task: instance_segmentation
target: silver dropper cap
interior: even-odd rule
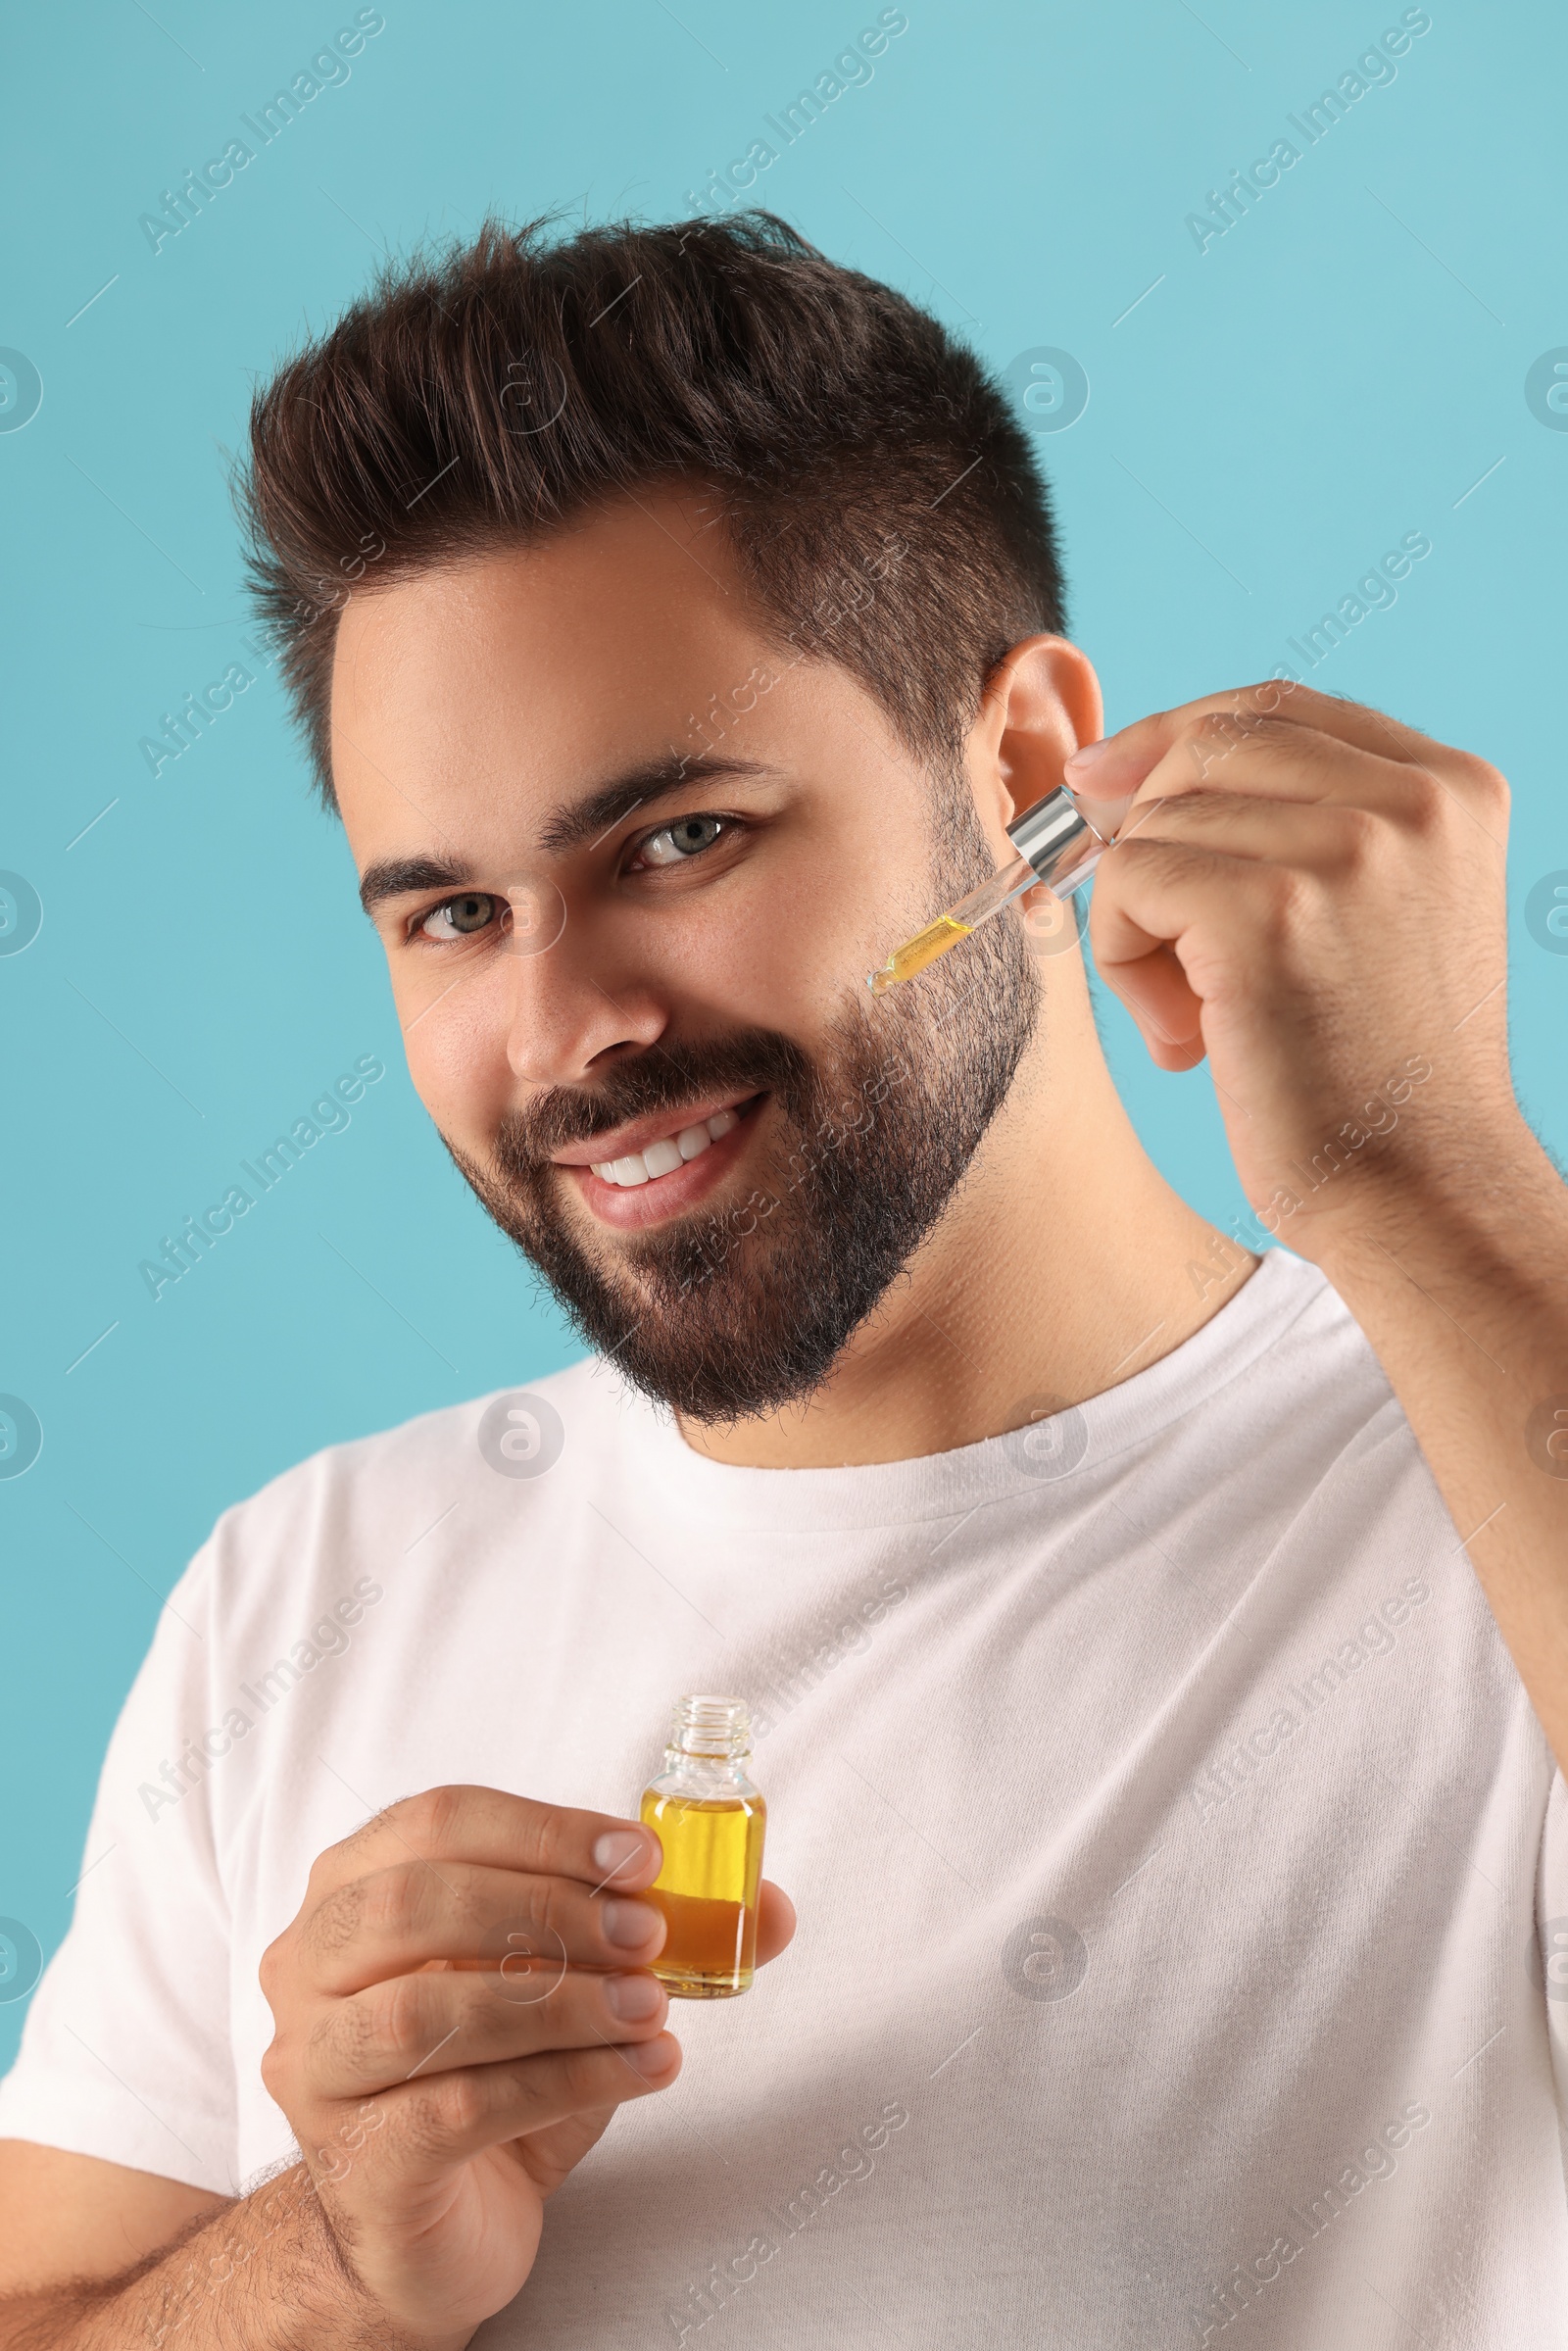
[[[1064,786],[1058,787],[1022,812],[1006,829],[1009,840],[1034,869],[1037,879],[1056,889],[1070,876],[1084,880],[1108,844],[1086,818]]]

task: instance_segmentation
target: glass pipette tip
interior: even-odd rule
[[[1046,882],[1057,898],[1068,898],[1089,878],[1108,843],[1090,824],[1064,788],[1059,788],[1022,813],[1007,830],[1019,854],[996,873],[897,948],[882,965],[865,975],[872,996],[880,996],[895,984],[912,978],[1031,888]]]

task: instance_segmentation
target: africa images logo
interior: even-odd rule
[[[221,154],[211,158],[198,169],[186,170],[177,187],[161,190],[159,211],[142,213],[137,222],[155,257],[168,241],[180,235],[264,149],[279,138],[304,108],[328,88],[346,83],[351,76],[350,59],[359,57],[368,41],[385,29],[385,19],[376,8],[360,9],[353,25],[344,26],[294,76],[251,116],[241,115],[240,122],[246,135],[229,138]]]
[[[142,1260],[137,1268],[154,1302],[161,1300],[164,1291],[183,1278],[279,1181],[328,1133],[341,1133],[352,1123],[349,1105],[361,1102],[368,1088],[385,1076],[385,1063],[374,1053],[359,1056],[350,1072],[343,1073],[269,1148],[256,1153],[256,1163],[242,1159],[238,1165],[247,1182],[231,1185],[222,1198],[195,1216],[186,1214],[175,1235],[163,1235],[160,1255]]]
[[[547,1473],[560,1457],[564,1445],[564,1428],[560,1414],[548,1399],[532,1392],[507,1392],[491,1400],[481,1418],[477,1433],[478,1449],[487,1463],[500,1475],[512,1479],[531,1479]]]

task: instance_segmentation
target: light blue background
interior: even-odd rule
[[[0,857],[42,895],[44,927],[24,954],[0,957],[6,1256],[0,1376],[43,1420],[41,1458],[0,1491],[5,1789],[0,1904],[53,1949],[65,1927],[102,1744],[166,1592],[221,1507],[318,1446],[561,1365],[578,1350],[457,1179],[407,1082],[378,951],[355,905],[343,839],[314,808],[275,681],[265,678],[155,782],[136,747],[165,711],[239,659],[247,630],[225,477],[257,377],[359,290],[380,245],[473,230],[486,211],[671,217],[878,13],[868,0],[602,0],[591,11],[387,0],[384,32],[187,227],[154,255],[137,220],[355,15],[333,0],[97,5],[12,15],[5,39],[7,279],[0,337],[42,370],[39,414],[0,439],[8,665]],[[1519,918],[1532,882],[1568,862],[1559,728],[1567,441],[1526,409],[1526,368],[1567,338],[1562,11],[1432,0],[1432,29],[1235,228],[1200,255],[1183,220],[1400,16],[1386,0],[1045,5],[908,0],[909,28],[760,181],[756,192],[825,249],[924,300],[1000,369],[1040,344],[1071,351],[1093,386],[1085,415],[1040,444],[1060,502],[1078,635],[1102,667],[1111,722],[1262,673],[1405,531],[1427,532],[1434,552],[1315,675],[1494,759],[1514,782],[1512,1014],[1520,1089],[1544,1137],[1568,1145],[1559,1064],[1568,959],[1534,943]],[[136,1266],[359,1055],[375,1052],[390,1074],[195,1271],[154,1304]],[[1113,1059],[1145,1138],[1169,1176],[1221,1224],[1243,1207],[1204,1075],[1157,1076],[1113,1009]],[[24,2010],[0,2005],[0,2064]]]

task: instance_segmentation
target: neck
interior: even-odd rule
[[[1164,1181],[1144,1151],[1112,1083],[1096,1035],[1084,970],[1077,956],[1062,956],[1052,969],[1042,1020],[1009,1093],[949,1207],[881,1305],[847,1345],[824,1387],[803,1403],[730,1426],[680,1425],[687,1444],[711,1458],[738,1465],[775,1468],[852,1466],[936,1453],[972,1444],[1101,1394],[1149,1366],[1192,1336],[1237,1290],[1257,1262],[1244,1248],[1215,1233]]]

